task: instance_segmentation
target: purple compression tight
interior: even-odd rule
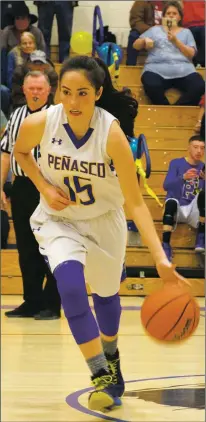
[[[117,334],[119,327],[121,312],[120,299],[118,294],[108,297],[101,297],[94,293],[93,296],[94,307],[99,327],[98,327],[89,305],[85,283],[84,272],[83,265],[78,261],[71,260],[61,263],[54,271],[54,275],[57,281],[57,285],[65,315],[68,321],[72,333],[78,345],[91,341],[99,336],[99,329],[104,334],[108,336],[113,336]]]
[[[94,307],[100,331],[107,336],[114,336],[118,333],[121,313],[120,297],[117,292],[115,295],[108,297],[101,297],[96,294],[91,295],[93,296]]]
[[[54,275],[57,281],[57,285],[65,315],[74,338],[78,344],[82,344],[91,341],[99,336],[99,330],[95,319],[89,305],[85,283],[84,272],[83,265],[78,261],[71,260],[61,263],[54,271]]]

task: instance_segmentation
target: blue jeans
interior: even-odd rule
[[[193,61],[195,65],[200,64],[201,64],[202,67],[205,67],[205,27],[203,26],[201,27],[191,27],[189,28],[193,35],[195,39],[197,46],[197,53],[194,58]]]
[[[131,30],[128,38],[127,53],[127,58],[126,65],[130,66],[134,66],[136,65],[137,57],[139,52],[132,47],[133,44],[135,40],[139,38],[140,34],[137,30]]]
[[[58,29],[59,45],[59,62],[61,63],[69,56],[70,44],[71,33],[72,29],[73,17],[73,7],[71,1],[62,1],[51,1],[38,5],[38,27],[42,32],[44,36],[46,44],[47,52],[48,57],[50,57],[50,46],[52,27],[54,15],[56,15]]]
[[[10,90],[5,85],[1,85],[1,109],[7,118],[8,118],[9,114],[10,106]]]

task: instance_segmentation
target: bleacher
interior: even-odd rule
[[[155,106],[150,104],[141,84],[140,78],[142,70],[142,66],[131,67],[121,66],[118,84],[120,89],[126,86],[130,88],[139,102],[139,111],[135,123],[135,136],[143,133],[146,137],[150,153],[152,165],[152,172],[148,183],[163,203],[165,194],[163,187],[163,181],[171,159],[184,156],[187,149],[188,139],[192,136],[200,107]],[[161,284],[161,280],[156,278],[154,264],[151,256],[144,245],[139,246],[137,235],[134,233],[134,245],[128,242],[126,257],[126,262],[128,277],[121,285],[120,294],[125,295],[146,295],[156,290]],[[174,256],[173,261],[184,275],[191,278],[192,293],[197,296],[204,296],[204,256],[194,253],[195,238],[196,234],[194,230],[183,224],[179,224],[177,230],[173,233],[171,245],[174,249]],[[18,264],[18,256],[12,218],[10,221],[9,249],[1,251],[2,294],[22,294],[21,272]],[[162,238],[162,210],[152,197],[148,197],[141,181],[141,189],[154,220],[159,237]],[[169,99],[175,102],[179,95],[177,91],[171,89],[168,93]],[[56,63],[55,67],[58,74],[61,65]],[[59,99],[58,91],[54,100],[58,103]],[[204,69],[197,70],[204,76]],[[129,221],[130,217],[125,208],[126,216]]]

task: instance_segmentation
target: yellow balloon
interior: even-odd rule
[[[80,54],[86,54],[91,53],[92,49],[92,35],[89,33],[84,31],[80,31],[73,34],[71,38],[71,46],[74,52]]]

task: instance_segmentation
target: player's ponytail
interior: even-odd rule
[[[105,77],[103,85],[103,92],[100,98],[96,103],[96,105],[106,110],[115,116],[119,121],[122,129],[126,135],[133,137],[134,135],[134,120],[137,115],[138,105],[137,101],[131,96],[129,90],[118,91],[118,90],[114,88],[108,68],[104,62],[100,58],[95,58],[96,61],[101,69],[104,69]]]
[[[76,56],[72,58],[66,59],[61,68],[59,80],[60,80],[60,85],[64,74],[69,71],[76,70],[83,70],[91,84],[97,93],[102,85],[103,87],[103,92],[101,97],[96,103],[97,106],[101,107],[115,116],[119,121],[122,129],[127,136],[134,136],[134,120],[137,114],[138,104],[135,99],[128,95],[128,91],[119,91],[113,87],[110,74],[106,65],[101,59],[84,56]]]

